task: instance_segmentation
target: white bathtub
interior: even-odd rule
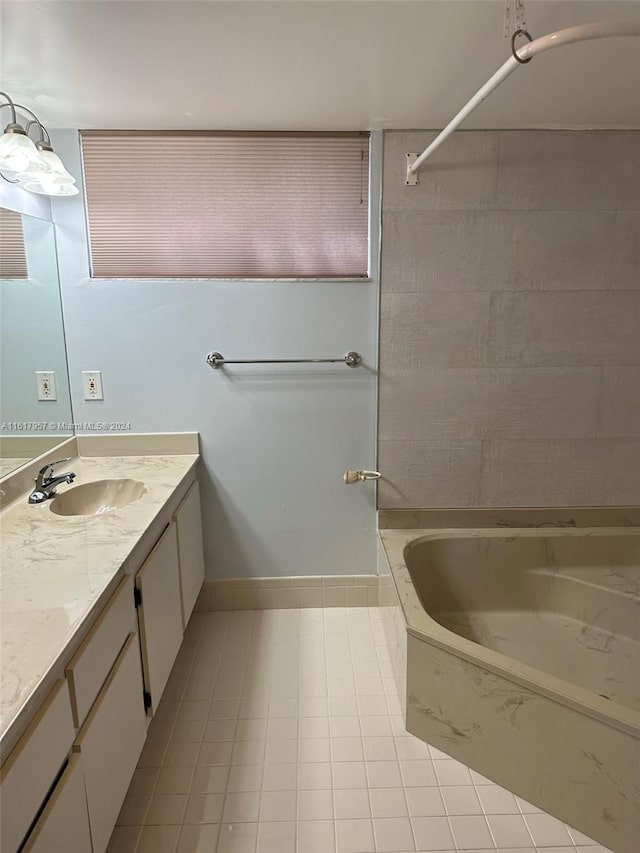
[[[385,529],[380,532],[389,566],[382,561],[380,600],[387,610],[398,680],[406,679],[406,717],[408,730],[526,799],[577,828],[618,853],[639,853],[640,841],[640,528],[590,528],[580,529]]]

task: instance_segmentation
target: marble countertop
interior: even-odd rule
[[[5,738],[13,724],[21,716],[34,693],[58,662],[101,598],[125,568],[126,561],[133,549],[198,460],[198,454],[175,455],[90,457],[74,459],[67,467],[77,474],[75,486],[101,479],[126,477],[143,481],[147,490],[140,499],[124,507],[105,514],[88,517],[65,517],[52,513],[49,502],[29,506],[25,496],[0,512],[0,741]],[[70,488],[62,485],[59,494]]]

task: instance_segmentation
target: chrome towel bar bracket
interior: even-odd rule
[[[355,351],[349,351],[341,358],[332,359],[328,358],[292,359],[259,359],[235,360],[225,359],[220,352],[213,352],[208,355],[206,360],[210,367],[217,369],[227,364],[292,364],[315,363],[342,363],[349,367],[354,368],[361,364],[362,359],[359,353]]]

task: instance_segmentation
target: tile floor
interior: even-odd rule
[[[405,732],[378,608],[346,608],[215,612],[194,614],[114,831],[108,853],[384,853],[500,851],[504,853],[607,853],[603,847]]]

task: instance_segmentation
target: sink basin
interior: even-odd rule
[[[144,483],[133,479],[124,478],[122,479],[107,479],[78,485],[56,496],[50,504],[51,511],[58,515],[69,516],[91,516],[103,514],[124,507],[142,497],[146,490]]]

